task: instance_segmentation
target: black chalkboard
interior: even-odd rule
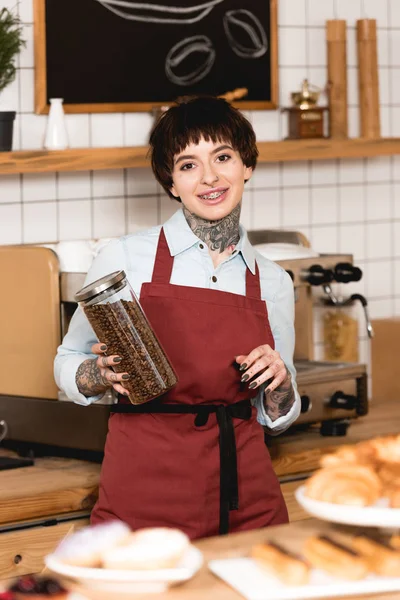
[[[136,0],[36,0],[36,38],[42,47],[37,56],[37,93],[36,104],[37,112],[45,112],[50,98],[63,97],[65,112],[100,112],[148,110],[152,107],[171,102],[179,96],[191,94],[207,94],[220,95],[237,88],[247,88],[249,94],[239,103],[242,108],[275,108],[277,89],[277,51],[276,0]]]

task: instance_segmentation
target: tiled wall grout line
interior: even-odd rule
[[[392,257],[395,256],[395,225],[394,221],[395,215],[395,176],[394,172],[395,168],[394,162],[394,158],[392,155],[390,163],[390,181],[391,185],[390,196],[390,214],[392,222],[391,225],[391,243]],[[395,260],[392,258],[390,266],[392,279],[391,284],[392,300],[391,298],[392,310],[392,316],[395,316],[395,290],[396,286],[395,277]],[[392,40],[391,36],[388,36],[388,51],[389,63],[391,62],[392,54],[393,53]],[[393,101],[393,78],[389,77],[389,97],[390,105]],[[389,111],[389,122],[390,130],[393,131],[393,110],[390,106]],[[388,22],[390,24],[391,9],[389,0],[386,0],[386,6]]]
[[[56,194],[56,238],[58,242],[60,239],[60,210],[59,189],[59,172],[56,172],[55,176]]]

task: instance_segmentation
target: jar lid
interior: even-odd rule
[[[127,277],[125,273],[122,269],[121,271],[117,271],[107,275],[91,283],[84,287],[76,293],[74,297],[76,302],[79,302],[93,298],[99,294],[107,290]]]

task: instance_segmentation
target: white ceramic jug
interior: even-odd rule
[[[50,101],[50,108],[46,131],[44,147],[49,150],[59,150],[66,149],[69,145],[64,112],[62,104],[64,100],[61,98],[52,98]]]

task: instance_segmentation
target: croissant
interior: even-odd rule
[[[368,506],[374,504],[380,496],[382,488],[381,482],[374,470],[367,466],[355,464],[345,464],[345,465],[329,467],[320,470],[310,477],[306,484],[306,495],[316,500],[338,504],[358,506]]]
[[[390,486],[384,490],[383,495],[389,499],[389,505],[391,508],[395,508],[399,509],[400,507],[400,487],[398,486]]]
[[[397,465],[400,469],[400,434],[396,435],[388,436],[385,438],[377,438],[374,442],[375,447],[378,460],[385,463],[389,463],[393,465]]]
[[[395,463],[391,462],[383,462],[377,470],[377,473],[382,482],[385,486],[396,487],[400,487],[400,464]]]
[[[326,455],[322,457],[319,462],[321,467],[328,467],[341,465],[344,463],[358,463],[359,457],[357,450],[355,446],[343,446],[331,454]]]
[[[374,466],[378,463],[377,451],[373,439],[372,441],[362,442],[352,446],[350,445],[346,445],[342,446],[337,450],[334,453],[323,456],[320,460],[321,467],[326,467],[339,465],[343,465],[344,463],[359,464],[365,464],[370,466]]]
[[[366,534],[363,534],[352,538],[352,547],[365,558],[371,571],[383,576],[392,577],[397,577],[400,570],[400,552],[392,547],[390,544],[374,539]]]
[[[305,543],[303,549],[303,553],[307,561],[315,568],[324,570],[334,576],[351,580],[363,579],[368,573],[368,565],[363,556],[351,548],[347,547],[327,536],[322,535],[308,538]]]
[[[273,542],[268,542],[264,544],[257,544],[252,549],[251,555],[262,568],[274,575],[284,583],[288,585],[304,585],[309,582],[310,572],[310,567],[305,561],[289,552],[280,546]]]
[[[400,535],[396,534],[393,534],[389,540],[390,546],[397,550],[400,550]]]

